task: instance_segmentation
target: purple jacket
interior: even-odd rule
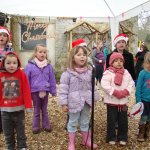
[[[68,105],[69,111],[69,112],[73,113],[80,112],[83,108],[85,103],[89,104],[91,107],[92,101],[92,91],[91,76],[92,78],[91,70],[88,70],[87,72],[79,74],[77,72],[73,71],[72,71],[68,69],[68,70],[64,72],[61,76],[59,88],[59,99],[60,105]],[[95,102],[99,100],[99,94],[97,90],[95,88],[95,94],[94,92],[95,98]]]
[[[52,68],[51,64],[49,64],[43,68],[42,69],[38,67],[34,61],[32,59],[27,65],[25,69],[25,72],[28,78],[30,86],[31,92],[34,93],[32,92],[46,91],[50,92],[52,95],[56,95],[56,82],[53,68]]]

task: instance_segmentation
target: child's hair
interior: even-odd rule
[[[39,48],[40,47],[48,48],[45,46],[47,45],[41,44],[37,44],[34,49],[34,53],[33,54],[29,60],[31,60],[35,58],[35,55],[37,51]],[[50,62],[51,62],[46,53],[46,58],[50,64]]]
[[[144,69],[145,69],[149,68],[150,64],[150,52],[147,52],[144,57],[144,61],[143,65]]]
[[[5,56],[4,57],[2,65],[2,68],[6,69],[5,68],[5,64],[4,66],[6,58],[9,57],[16,57],[17,58],[18,66],[19,67],[21,67],[21,64],[17,56],[11,52],[9,53]]]
[[[81,48],[86,56],[87,56],[87,51],[85,47],[81,46],[76,46],[73,48],[72,49],[69,54],[68,63],[68,67],[69,69],[73,69],[74,70],[76,64],[74,60],[74,56],[78,53]],[[87,66],[87,59],[86,62],[84,66]]]

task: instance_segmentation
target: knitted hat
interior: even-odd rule
[[[0,33],[6,33],[9,37],[10,35],[8,29],[2,26],[0,26]]]
[[[78,39],[72,42],[72,48],[76,46],[87,46],[87,45],[84,39]]]
[[[127,45],[128,38],[126,34],[118,34],[114,39],[113,43],[115,47],[115,45],[116,45],[118,41],[123,40],[126,42]]]
[[[124,59],[121,53],[115,52],[113,52],[110,57],[109,62],[110,67],[111,66],[114,60],[118,58],[121,58],[124,62]]]

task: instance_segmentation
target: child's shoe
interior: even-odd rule
[[[51,128],[44,128],[44,131],[49,132],[53,131],[52,130]]]
[[[38,130],[32,130],[33,134],[37,134],[40,133],[40,129],[36,129]]]
[[[117,143],[114,141],[109,141],[110,146],[111,145],[115,145]]]
[[[139,142],[144,142],[145,140],[145,134],[146,128],[145,124],[141,124],[140,126],[139,124],[139,131],[137,139]]]
[[[120,141],[119,144],[123,146],[127,145],[126,144],[126,141]]]

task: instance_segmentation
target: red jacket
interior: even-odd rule
[[[0,107],[1,111],[12,112],[23,110],[25,109],[30,110],[32,107],[32,102],[30,90],[28,80],[24,72],[19,67],[17,71],[13,73],[5,72],[0,72]],[[17,58],[19,59],[18,56]]]

